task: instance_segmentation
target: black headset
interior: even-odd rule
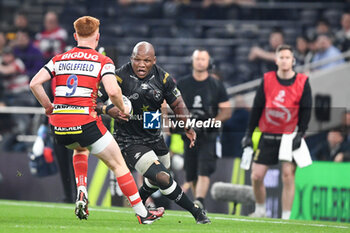
[[[207,70],[210,71],[215,69],[215,63],[213,58],[209,55],[209,62]]]

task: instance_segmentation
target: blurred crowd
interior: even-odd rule
[[[295,48],[296,66],[305,66],[309,65],[313,62],[319,62],[326,59],[326,64],[321,64],[313,68],[312,70],[330,68],[345,62],[345,60],[340,57],[341,53],[349,51],[350,47],[350,12],[344,12],[341,18],[341,23],[340,21],[341,28],[338,30],[330,28],[330,25],[326,19],[320,19],[317,23],[314,29],[309,30],[302,34],[297,36],[295,43]],[[268,71],[276,69],[274,61],[275,57],[274,52],[278,46],[285,43],[285,36],[282,28],[277,28],[269,34],[269,44],[263,47],[255,46],[252,47],[249,54],[249,61],[256,63],[257,68],[256,73],[260,74]],[[330,59],[338,57],[338,59],[334,60]]]
[[[323,134],[319,134],[317,137],[319,140],[316,146],[310,149],[311,155],[314,160],[326,161],[343,162],[350,162],[350,112],[346,112],[343,116],[343,122],[341,126],[332,129]]]
[[[12,27],[6,31],[0,31],[0,106],[39,106],[29,88],[29,83],[31,79],[43,66],[47,62],[55,55],[63,52],[66,46],[67,34],[66,30],[60,27],[57,14],[53,12],[47,12],[44,19],[42,32],[34,32],[31,28],[27,16],[24,12],[19,11],[14,15]],[[29,133],[30,121],[31,116],[28,114],[21,114],[3,115],[0,115],[1,121],[0,131],[5,132],[10,130],[14,133]]]

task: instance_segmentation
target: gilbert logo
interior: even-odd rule
[[[161,127],[161,114],[158,109],[156,112],[148,112],[148,111],[143,113],[143,128],[146,129],[160,129]]]

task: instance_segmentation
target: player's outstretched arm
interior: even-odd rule
[[[125,112],[126,110],[122,98],[122,93],[120,88],[118,84],[114,75],[110,74],[103,75],[102,82],[107,93],[110,98],[111,102],[125,115],[127,115],[129,114]]]
[[[39,102],[45,109],[46,116],[51,114],[53,110],[53,106],[43,87],[43,84],[51,79],[51,77],[47,70],[46,71],[43,67],[33,78],[30,83],[30,86],[31,90],[36,98]]]

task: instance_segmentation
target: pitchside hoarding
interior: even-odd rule
[[[350,222],[350,163],[319,162],[315,162],[310,166],[302,169],[298,168],[296,172],[295,182],[296,184],[295,197],[292,210],[291,219],[318,220],[333,221],[346,222]]]

